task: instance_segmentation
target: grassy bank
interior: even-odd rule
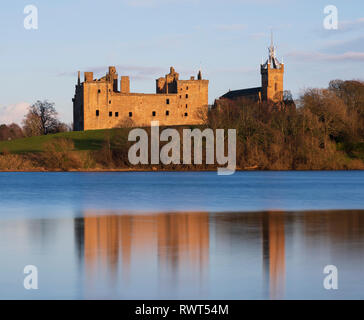
[[[74,145],[74,151],[95,150],[101,149],[104,142],[106,138],[114,135],[116,129],[112,129],[108,130],[95,130],[75,132],[68,132],[38,136],[31,137],[9,141],[0,141],[0,152],[7,152],[16,154],[29,153],[34,153],[41,152],[45,151],[45,147],[48,143],[60,138],[69,139],[73,141]]]
[[[157,171],[161,170],[172,171],[217,170],[216,165],[144,165],[132,166],[128,160],[128,151],[133,142],[128,142],[128,133],[130,129],[123,129],[95,130],[89,131],[60,133],[0,142],[0,171]],[[364,169],[364,143],[357,143],[350,146],[338,143],[335,152],[332,152],[326,162],[320,166],[303,166],[295,168],[289,165],[278,166],[273,163],[267,165],[266,160],[262,158],[250,163],[239,161],[242,157],[244,145],[238,144],[237,155],[237,170],[337,170]],[[182,138],[181,130],[185,127],[177,127]]]

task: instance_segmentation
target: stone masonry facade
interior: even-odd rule
[[[163,126],[184,125],[197,125],[205,123],[203,115],[208,111],[208,89],[209,81],[203,79],[200,71],[196,80],[193,76],[188,80],[180,80],[177,72],[171,66],[169,74],[156,80],[156,94],[130,93],[130,78],[126,76],[121,76],[119,89],[119,78],[115,67],[109,67],[109,71],[104,77],[95,80],[92,72],[84,72],[84,83],[80,79],[80,71],[78,75],[78,81],[73,100],[74,122],[74,130],[77,131],[112,128],[126,126],[143,127],[150,126],[151,121],[159,121],[159,125]]]

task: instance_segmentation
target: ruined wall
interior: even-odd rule
[[[100,80],[93,80],[89,73],[85,74],[86,78],[80,90],[76,91],[74,102],[74,115],[75,130],[88,130],[120,127],[128,125],[137,126],[150,126],[151,121],[159,121],[160,126],[167,125],[177,125],[202,124],[203,122],[200,109],[207,111],[208,99],[208,80],[175,80],[179,77],[166,76],[167,82],[174,87],[174,93],[158,93],[154,94],[130,93],[130,85],[128,77],[122,77],[121,80],[120,92],[115,87],[115,76],[109,77],[108,75]],[[83,125],[81,125],[82,116],[84,118]],[[170,72],[175,72],[172,68]],[[75,116],[81,114],[81,116]]]
[[[83,87],[80,82],[80,73],[79,71],[78,78],[78,82],[76,86],[75,87],[75,95],[73,99],[72,98],[73,106],[73,120],[74,118],[73,125],[73,130],[76,131],[82,131],[83,129],[84,120],[83,103]]]

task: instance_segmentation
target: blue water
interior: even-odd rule
[[[239,211],[286,210],[354,209],[364,209],[364,171],[349,171],[319,172],[238,172],[231,176],[219,176],[214,172],[175,172],[99,173],[0,173],[0,198],[2,210],[1,217],[61,217],[78,215],[83,210],[118,210],[148,212],[173,211],[211,211],[216,212]]]
[[[218,176],[215,172],[171,173],[0,173],[0,299],[282,299],[364,299],[364,171],[339,172],[239,172],[231,176]],[[322,284],[326,275],[322,272],[326,265],[335,265],[338,271],[338,290],[326,290]],[[23,283],[25,276],[23,270],[26,265],[35,265],[38,271],[38,290],[25,290]]]

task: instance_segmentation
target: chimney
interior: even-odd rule
[[[93,80],[93,72],[85,72],[84,75],[85,78],[85,82],[92,82]]]
[[[123,93],[130,93],[130,80],[129,76],[121,76],[120,85],[120,92]]]

